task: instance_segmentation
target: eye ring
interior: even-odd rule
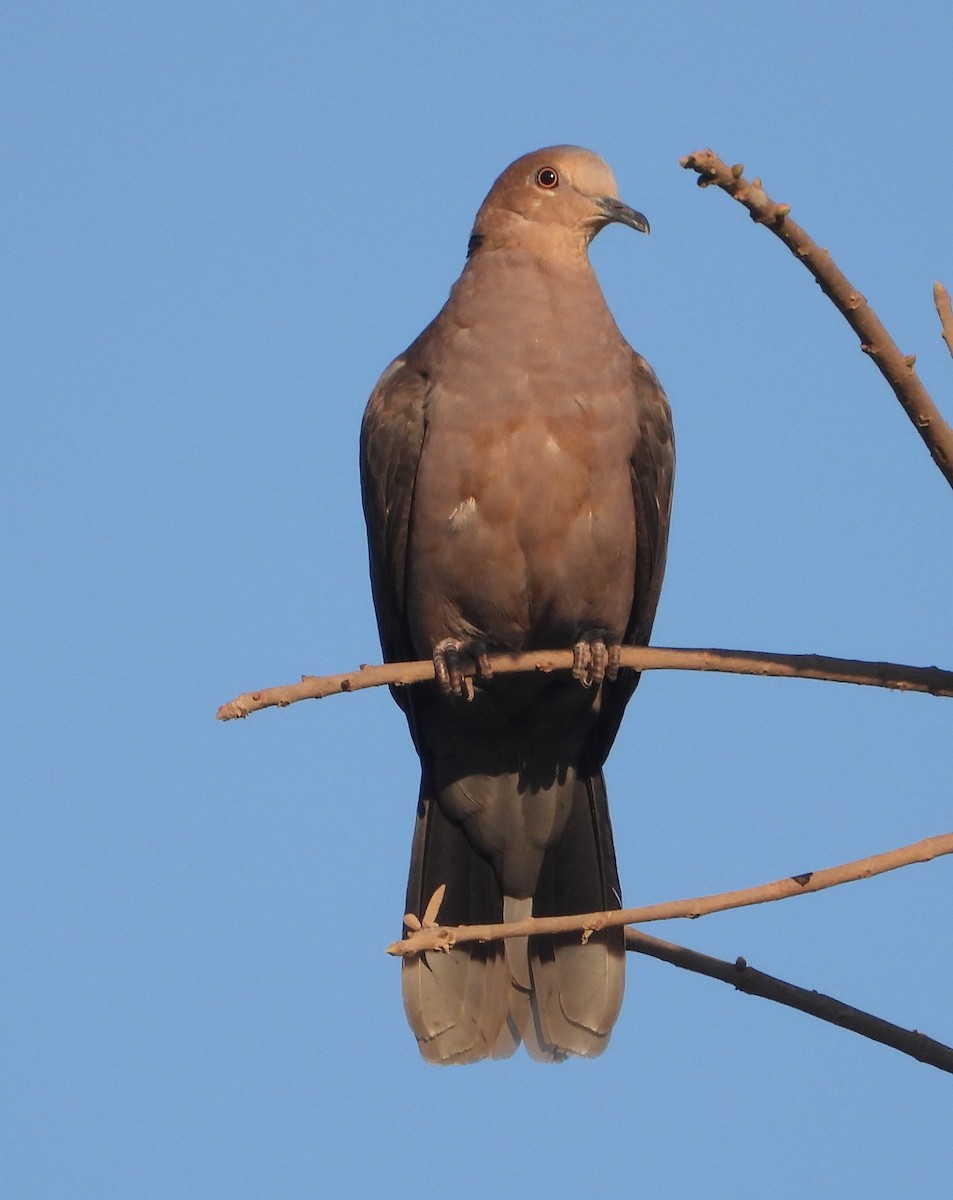
[[[535,177],[535,181],[537,185],[545,190],[553,190],[559,185],[559,176],[557,171],[553,168],[549,166],[544,166],[538,170]]]

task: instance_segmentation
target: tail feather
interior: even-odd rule
[[[537,1000],[531,975],[528,937],[512,937],[504,941],[508,966],[512,977],[512,986],[510,994],[510,1019],[531,1058],[543,1062],[557,1061],[553,1048],[545,1039],[540,1028]],[[515,923],[533,915],[533,898],[517,899],[506,895],[504,899],[504,923]]]
[[[448,952],[434,952],[402,959],[402,994],[406,1013],[423,1058],[433,1063],[463,1063],[514,1052],[517,1043],[507,1025],[511,978],[504,947],[498,943],[467,943]],[[502,894],[492,866],[473,849],[460,826],[447,818],[431,795],[428,774],[424,775],[413,844],[407,902],[408,910],[421,917],[438,886],[447,884],[447,891],[438,918],[444,924],[490,923],[502,920]]]
[[[487,1057],[504,1057],[515,1050],[518,1043],[508,1029],[510,974],[503,954],[489,946],[453,948],[449,953],[434,952],[405,960],[402,970],[402,992],[405,1009],[422,1055],[427,1061],[437,1063],[468,1063]]]
[[[539,1042],[547,1048],[550,1061],[560,1061],[569,1056],[596,1057],[605,1050],[622,1002],[624,987],[624,937],[621,930],[607,930],[595,935],[583,946],[578,935],[558,935],[545,939],[551,944],[533,947],[531,961],[533,980],[533,1006]]]
[[[537,1022],[544,1042],[552,1047],[554,1060],[570,1054],[592,1057],[604,1051],[623,1000],[625,965],[624,930],[620,927],[594,933],[584,945],[578,933],[533,936],[530,940],[529,955]],[[604,781],[601,772],[578,775],[571,813],[562,837],[546,853],[532,906],[534,916],[561,916],[616,908],[622,904]]]

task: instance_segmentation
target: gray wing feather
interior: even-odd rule
[[[387,661],[405,661],[416,658],[406,620],[405,595],[408,535],[417,469],[425,436],[426,379],[407,366],[404,358],[398,358],[383,374],[370,397],[362,423],[360,461],[362,495],[368,534],[371,582],[384,656]]]

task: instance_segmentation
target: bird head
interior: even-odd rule
[[[627,205],[619,198],[617,185],[610,167],[594,152],[572,146],[556,146],[535,151],[516,160],[497,179],[478,212],[471,237],[470,250],[516,244],[542,252],[572,249],[585,251],[594,236],[609,223],[619,223],[645,233],[649,233],[649,223],[645,216]]]

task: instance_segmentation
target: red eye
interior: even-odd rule
[[[542,167],[537,173],[535,177],[537,185],[544,189],[551,190],[557,187],[559,182],[559,177],[557,171],[551,167]]]

